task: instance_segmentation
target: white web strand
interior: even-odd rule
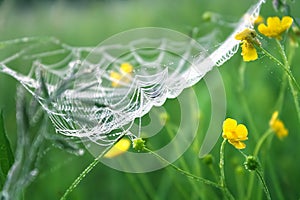
[[[61,134],[90,140],[102,146],[111,145],[118,136],[125,133],[134,137],[130,130],[135,119],[139,118],[139,126],[141,126],[141,118],[154,106],[161,106],[169,98],[175,98],[186,88],[195,84],[209,71],[215,66],[220,66],[234,55],[237,51],[239,42],[233,38],[237,33],[248,27],[252,27],[254,19],[258,16],[261,5],[265,1],[261,0],[252,7],[243,17],[233,32],[219,47],[209,54],[206,50],[193,39],[180,35],[177,40],[168,37],[150,38],[144,37],[133,40],[126,43],[103,45],[99,47],[71,47],[52,38],[41,42],[45,46],[54,46],[53,50],[43,52],[33,53],[34,44],[16,53],[0,62],[0,71],[13,77],[21,83],[38,101],[49,116],[57,132]],[[26,76],[16,72],[8,67],[11,62],[21,57],[33,61],[31,71],[36,71]],[[135,68],[131,75],[125,74],[126,79],[118,80],[119,87],[111,86],[114,79],[110,76],[111,72],[122,73],[119,68],[121,64],[128,62]],[[33,38],[24,38],[26,39],[11,41],[6,44],[35,42]],[[62,57],[51,63],[47,63],[44,59],[55,56]],[[86,54],[90,55],[84,59]]]

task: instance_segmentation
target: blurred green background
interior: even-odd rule
[[[65,43],[76,46],[94,46],[114,34],[130,29],[140,27],[163,27],[189,34],[193,27],[198,27],[201,31],[206,32],[207,23],[202,20],[203,12],[210,11],[218,13],[228,20],[238,20],[246,9],[256,1],[246,1],[232,0],[228,1],[212,0],[162,0],[78,1],[2,1],[0,5],[0,41],[29,36],[54,36]],[[92,171],[70,195],[70,199],[207,199],[221,199],[222,195],[218,191],[198,182],[198,187],[193,187],[188,179],[171,168],[167,168],[146,174],[130,174],[117,171],[99,163]],[[285,199],[299,199],[300,195],[299,186],[300,175],[299,170],[300,162],[299,155],[300,129],[291,94],[288,88],[280,117],[284,122],[289,130],[289,136],[283,140],[274,138],[269,148],[264,148],[260,155],[261,160],[270,159],[270,164],[264,166],[266,180],[274,199],[280,199],[281,192]],[[53,147],[45,153],[39,175],[27,189],[24,194],[24,199],[48,200],[57,199],[63,194],[65,190],[79,174],[94,158],[87,152],[82,156],[75,156]],[[268,122],[273,112],[282,81],[282,71],[265,57],[260,54],[260,59],[254,62],[247,63],[245,75],[245,95],[257,130],[262,134],[268,127]],[[198,157],[199,145],[203,139],[210,117],[210,99],[203,81],[193,87],[197,92],[201,114],[201,122],[195,143],[188,150],[175,164],[182,167],[181,159],[186,160],[191,172],[213,180],[214,178],[208,166]],[[240,51],[234,57],[219,68],[225,85],[227,98],[227,116],[234,118],[247,125],[249,124],[238,90],[239,83],[238,79],[241,60]],[[8,76],[0,74],[0,107],[4,110],[5,124],[14,149],[16,145],[15,101],[17,82]],[[226,167],[225,172],[229,187],[238,197],[238,187],[247,186],[249,173],[245,170],[236,172],[245,160],[233,147],[228,145],[225,153]],[[267,1],[261,10],[264,17],[275,15],[271,1]],[[298,66],[300,57],[296,56],[293,61],[293,71],[296,78],[300,81],[300,70]],[[249,138],[245,152],[250,154],[254,150],[255,143],[250,136],[253,130],[249,129]],[[300,2],[293,2],[291,12],[299,18]],[[217,170],[217,162],[221,138],[212,153],[215,158],[214,166]],[[254,185],[258,195],[264,196],[258,183]],[[166,106],[172,106],[172,101],[168,101]],[[268,48],[273,49],[271,42]],[[295,55],[299,55],[298,48]]]

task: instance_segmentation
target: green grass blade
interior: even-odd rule
[[[10,168],[12,165],[14,161],[14,158],[12,150],[7,136],[6,133],[4,125],[4,122],[2,110],[0,112],[0,188],[1,190],[4,183]]]

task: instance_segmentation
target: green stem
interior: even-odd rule
[[[148,199],[146,194],[144,192],[140,192],[143,191],[140,185],[141,184],[137,184],[138,180],[137,181],[134,175],[135,174],[130,174],[126,173],[126,176],[130,183],[130,184],[132,187],[135,193],[137,199],[143,200],[147,200]]]
[[[275,110],[277,110],[280,114],[281,112],[282,106],[284,101],[285,93],[287,85],[287,75],[284,73],[282,76],[282,82],[278,98],[275,106]]]
[[[289,76],[288,78],[288,82],[291,89],[297,113],[299,122],[300,122],[300,107],[298,99],[298,95],[299,89],[298,87],[298,92],[295,88],[293,84],[294,80],[293,82],[294,76],[293,79]],[[284,67],[286,70],[292,74],[290,68],[289,62],[285,52],[279,40],[276,40],[276,43],[280,51],[281,56],[284,62]],[[299,86],[294,83],[296,86],[297,87]]]
[[[225,139],[224,139],[221,145],[220,150],[220,159],[219,163],[220,173],[220,182],[222,187],[225,188],[226,186],[225,179],[224,164],[224,151],[225,145],[227,140]]]
[[[286,68],[284,64],[282,63],[276,58],[266,50],[263,48],[259,46],[257,47],[267,56],[273,61],[277,64],[286,72],[288,76],[297,88],[298,91],[300,91],[300,87],[290,70]]]
[[[203,183],[214,187],[222,190],[223,189],[220,185],[216,183],[201,177],[196,176],[188,172],[183,170],[175,165],[171,163],[161,156],[153,151],[152,151],[146,147],[144,147],[144,150],[150,153],[158,158],[164,162],[168,164],[173,168],[182,174],[192,179]]]
[[[228,189],[226,185],[225,179],[224,164],[224,153],[225,145],[227,141],[227,139],[224,139],[221,145],[220,150],[220,159],[219,163],[220,173],[220,183],[222,187],[224,195],[226,198],[227,199],[234,199],[232,195]]]
[[[259,179],[261,182],[263,186],[264,191],[268,200],[271,200],[271,197],[267,186],[263,177],[262,172],[261,174],[260,170],[255,170],[256,173],[259,178]]]
[[[175,135],[173,130],[172,130],[173,128],[176,132],[178,129],[178,127],[176,127],[169,122],[170,123],[165,124],[165,127],[167,131],[170,138],[171,139],[173,139]],[[189,178],[189,182],[197,194],[199,199],[203,194],[201,192],[201,190],[199,190],[196,184],[190,179]],[[181,164],[182,168],[188,171],[190,171],[190,170],[187,163],[186,164],[186,159],[185,161],[184,157],[181,157],[181,159],[179,159],[179,163]],[[175,143],[175,151],[177,151],[177,146]],[[177,154],[179,153],[177,152],[176,152]]]
[[[216,180],[219,180],[219,176],[216,171],[213,165],[211,164],[210,163],[209,168],[210,170]]]
[[[269,136],[273,134],[273,133],[272,129],[268,129],[263,135],[257,143],[255,147],[253,155],[255,156],[253,157],[257,157],[258,154],[263,144]],[[249,182],[248,186],[246,199],[250,199],[251,194],[253,189],[254,179],[254,178],[253,174],[250,174]]]
[[[237,169],[236,167],[235,174],[235,180],[237,189],[238,199],[243,199],[245,195],[245,191],[244,190],[245,186],[244,183],[245,183],[243,171],[242,173],[240,170],[244,170],[241,166],[237,166],[242,169]]]
[[[109,146],[106,148],[105,149],[99,156],[95,158],[93,162],[89,164],[89,165],[74,181],[65,192],[63,196],[59,199],[62,200],[66,200],[66,198],[78,185],[87,174],[99,163],[101,158],[112,148],[115,143],[116,143],[125,135],[120,135],[118,139],[114,142],[114,144]]]
[[[136,174],[136,175],[140,181],[143,189],[144,189],[149,196],[153,195],[156,192],[153,186],[153,184],[151,184],[151,183],[144,173],[140,173],[142,174]]]
[[[271,161],[271,157],[269,156],[267,156],[266,160],[267,160],[266,164],[267,164],[266,168],[268,169],[268,172],[270,176],[270,182],[272,183],[273,187],[272,186],[274,193],[275,191],[276,198],[279,200],[284,200],[285,198],[283,194],[282,189],[283,189],[280,184],[280,180],[278,179],[278,175],[275,171],[274,167],[272,166],[274,166]]]
[[[242,61],[240,65],[239,72],[239,85],[238,90],[239,96],[241,100],[242,105],[243,105],[246,116],[249,122],[250,126],[253,131],[254,134],[253,135],[255,140],[257,141],[258,139],[259,138],[257,129],[255,125],[254,120],[252,116],[251,112],[246,99],[247,99],[244,94],[245,84],[245,80],[244,82],[245,76],[246,65],[244,61]]]
[[[98,164],[100,160],[104,155],[102,152],[99,156],[94,159],[94,160],[75,180],[66,191],[63,196],[62,196],[60,200],[65,200],[66,198],[77,186],[86,175]]]
[[[262,146],[262,145],[271,134],[273,134],[273,133],[272,129],[269,128],[263,135],[257,143],[255,147],[253,155],[256,157],[258,154]]]
[[[180,181],[172,181],[174,180],[169,177],[175,177],[173,174],[177,172],[173,170],[167,170],[167,173],[164,173],[162,177],[159,185],[156,186],[158,186],[156,192],[155,192],[151,195],[155,194],[154,200],[168,199],[168,196],[172,187],[173,184],[176,190],[182,197],[182,199],[190,199],[190,195],[189,191],[185,190]]]

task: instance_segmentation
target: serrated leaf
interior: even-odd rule
[[[3,185],[7,175],[14,161],[14,158],[12,150],[5,130],[4,123],[3,114],[1,110],[0,112],[0,171],[1,169],[0,176],[1,186]]]

